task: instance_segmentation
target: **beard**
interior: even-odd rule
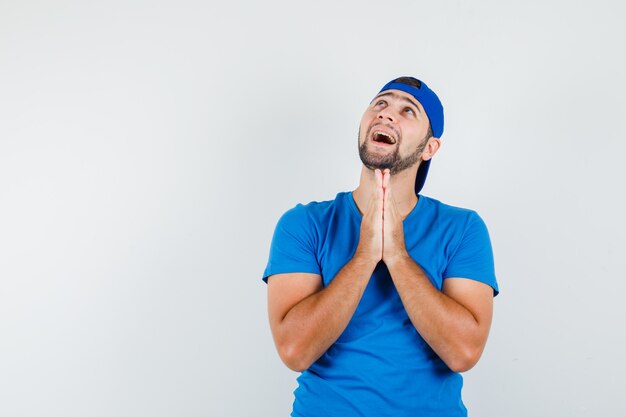
[[[398,137],[397,144],[392,152],[382,155],[371,152],[369,148],[371,142],[367,140],[369,133],[363,143],[359,145],[359,155],[362,162],[366,167],[372,170],[379,169],[382,171],[389,168],[391,176],[411,167],[420,160],[427,143],[430,136],[428,135],[419,143],[414,151],[406,157],[401,157],[399,153],[399,146],[401,142],[401,137]],[[358,139],[360,140],[361,132],[359,127]]]

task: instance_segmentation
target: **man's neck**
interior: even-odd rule
[[[417,203],[418,199],[415,193],[415,180],[417,168],[412,169],[407,169],[397,174],[391,176],[390,181],[396,206],[403,220],[411,212]],[[360,212],[363,213],[369,205],[376,186],[374,171],[362,166],[359,186],[353,192],[353,197]]]

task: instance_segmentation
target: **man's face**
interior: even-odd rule
[[[359,155],[364,165],[372,170],[377,168],[382,170],[389,168],[392,175],[414,166],[420,160],[428,140],[427,136],[429,125],[429,120],[421,104],[411,95],[399,90],[386,90],[375,97],[364,113],[359,128]]]

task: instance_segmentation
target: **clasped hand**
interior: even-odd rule
[[[363,214],[360,231],[360,239],[357,249],[358,254],[373,262],[377,263],[381,260],[387,264],[407,254],[405,244],[402,219],[396,207],[390,181],[391,175],[389,169],[382,171],[375,168],[375,187],[368,205]]]

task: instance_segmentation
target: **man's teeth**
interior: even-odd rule
[[[378,131],[376,131],[374,135],[375,139],[377,137],[375,136],[381,135],[387,137],[391,143],[391,144],[395,144],[396,143],[395,139],[388,134],[384,132]]]

